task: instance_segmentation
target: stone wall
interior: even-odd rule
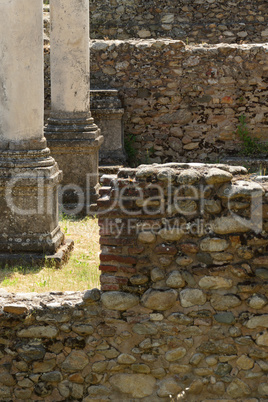
[[[214,45],[186,46],[183,42],[175,40],[129,40],[127,41],[93,41],[91,45],[91,86],[95,88],[114,88],[119,90],[125,112],[124,119],[124,128],[125,138],[132,138],[132,148],[138,150],[134,158],[136,163],[179,161],[201,161],[208,160],[217,161],[220,156],[226,154],[236,154],[241,148],[239,137],[235,132],[239,123],[239,118],[243,113],[246,117],[250,135],[266,141],[268,137],[267,115],[268,111],[267,97],[268,83],[268,45]]]
[[[267,24],[268,12],[265,0],[236,0],[229,2],[222,0],[179,0],[175,2],[170,0],[151,0],[147,1],[137,0],[104,0],[100,1],[90,0],[91,16],[91,38],[102,39],[157,38],[167,38],[180,39],[189,43],[218,43],[222,42],[229,43],[261,43],[267,41],[268,33]]]
[[[102,291],[95,289],[82,292],[54,292],[47,294],[11,294],[1,290],[0,299],[2,308],[0,316],[0,400],[5,401],[16,400],[39,401],[126,401],[141,400],[149,402],[170,400],[169,394],[186,402],[229,400],[254,402],[267,400],[268,394],[267,378],[268,362],[267,238],[268,207],[266,187],[250,181],[244,168],[234,168],[222,165],[173,164],[168,166],[142,166],[137,169],[122,169],[117,176],[104,176],[99,203],[101,243],[101,277]],[[264,226],[258,225],[263,211]]]

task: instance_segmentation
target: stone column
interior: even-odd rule
[[[44,137],[43,126],[44,83],[43,78],[43,31],[42,0],[0,0],[0,151],[0,262],[8,261],[7,254],[11,253],[13,258],[23,258],[31,253],[35,255],[39,253],[54,253],[62,243],[64,237],[58,224],[58,212],[57,187],[61,174],[55,161],[51,156]]]
[[[89,0],[50,0],[51,24],[51,113],[45,133],[51,151],[63,172],[63,202],[71,205],[71,209],[76,205],[75,212],[88,211],[89,205],[96,202],[98,191],[98,162],[99,148],[103,139],[91,116],[90,108],[89,63]]]

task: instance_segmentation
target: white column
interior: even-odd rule
[[[51,24],[51,104],[52,111],[66,113],[89,112],[90,105],[89,100],[89,0],[74,0],[70,1],[62,0],[50,0]]]
[[[41,27],[43,18],[42,0],[0,0],[0,138],[1,148],[20,148],[27,143],[34,141],[39,148],[37,142],[44,142],[43,129],[43,110],[44,98],[43,89],[44,85],[43,80],[43,39]]]
[[[63,180],[62,203],[68,205],[69,213],[89,213],[98,196],[98,167],[99,151],[103,138],[91,115],[90,109],[89,56],[89,0],[50,0],[51,19],[50,52],[51,76],[51,113],[45,133],[51,151],[63,172]]]
[[[43,114],[44,102],[43,53],[43,0],[0,0],[0,220],[1,224],[0,237],[0,265],[25,258],[30,264],[35,258],[40,259],[45,254],[53,254],[62,243],[64,237],[58,224],[58,207],[57,186],[62,174],[46,146],[43,127],[44,121]]]

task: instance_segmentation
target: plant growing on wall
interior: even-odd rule
[[[246,117],[243,113],[239,118],[239,125],[238,123],[236,132],[242,142],[242,148],[241,153],[244,155],[248,156],[252,155],[261,154],[268,152],[268,144],[265,144],[261,143],[256,139],[251,136],[249,132],[248,126],[246,122]]]

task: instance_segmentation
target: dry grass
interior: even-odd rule
[[[68,263],[59,269],[46,267],[19,267],[7,268],[0,270],[0,287],[12,292],[31,292],[62,291],[80,291],[95,287],[99,287],[99,236],[97,219],[88,217],[83,219],[84,220],[68,218],[64,216],[60,222],[61,227],[66,236],[74,240],[75,246]]]

